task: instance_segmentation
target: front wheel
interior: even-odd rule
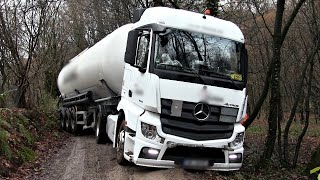
[[[124,126],[125,127],[124,121],[122,121],[121,125],[120,125],[118,134],[116,140],[116,155],[117,163],[121,165],[125,165],[129,162],[124,158],[124,152],[125,136]]]
[[[97,116],[95,133],[96,135],[96,143],[99,144],[106,144],[107,142],[107,140],[108,136],[107,138],[106,127],[106,120],[100,112],[99,112]]]

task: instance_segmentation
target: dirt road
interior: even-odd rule
[[[121,166],[117,164],[114,150],[111,144],[99,145],[95,143],[95,137],[92,135],[83,135],[85,136],[71,137],[66,141],[66,145],[61,149],[58,152],[53,158],[42,167],[42,172],[37,175],[33,175],[27,179],[43,179],[47,180],[60,179],[92,180],[96,179],[129,180],[148,180],[150,179],[155,180],[198,179],[196,180],[205,179],[211,179],[209,172],[201,171],[203,172],[192,172],[177,168],[175,169],[161,169],[141,167],[135,165]]]

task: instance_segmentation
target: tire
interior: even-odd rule
[[[66,110],[62,110],[62,120],[61,125],[63,130],[66,131],[66,125],[67,117]]]
[[[64,128],[64,119],[62,111],[59,111],[59,124],[60,130],[62,130],[63,132]]]
[[[70,110],[67,110],[66,117],[66,124],[65,122],[66,126],[66,131],[70,133],[71,133],[71,120],[72,116],[71,115]]]
[[[100,112],[97,115],[97,121],[95,127],[96,143],[99,144],[106,144],[108,140],[107,134],[106,131],[106,120]]]
[[[119,129],[116,140],[116,155],[117,163],[120,165],[127,165],[128,163],[128,162],[124,157],[124,152],[125,136],[124,138],[125,134],[124,128],[125,126],[124,121],[122,121],[120,126]]]
[[[81,134],[81,133],[83,129],[83,125],[81,125],[77,124],[76,117],[76,111],[71,111],[71,118],[72,116],[71,121],[71,130],[72,134],[77,135]]]

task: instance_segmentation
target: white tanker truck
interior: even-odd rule
[[[133,24],[128,24],[117,29],[95,45],[81,53],[70,61],[61,71],[58,78],[58,86],[61,93],[60,110],[62,128],[75,134],[81,132],[84,126],[94,127],[97,143],[103,143],[108,140],[112,142],[116,152],[117,162],[122,165],[129,161],[142,166],[169,168],[180,166],[186,168],[230,171],[239,169],[242,164],[244,150],[243,145],[245,128],[239,123],[245,118],[247,102],[246,87],[248,63],[243,34],[239,28],[233,23],[213,17],[192,12],[161,7],[136,10]]]

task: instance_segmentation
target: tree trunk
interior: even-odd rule
[[[299,136],[298,139],[296,146],[295,152],[294,155],[293,164],[293,168],[295,168],[298,160],[299,152],[304,135],[305,135],[309,125],[310,109],[310,98],[312,91],[311,93],[312,81],[312,76],[314,67],[314,63],[312,60],[310,67],[309,78],[308,85],[308,89],[307,96],[305,104],[306,117],[304,121],[304,126],[303,130]]]
[[[102,39],[106,36],[106,34],[104,30],[104,28],[102,16],[102,9],[100,8],[103,8],[101,1],[102,0],[94,0],[93,3],[93,8],[94,6],[93,13],[94,11],[97,27],[96,29],[97,33],[94,39],[95,42],[93,43],[96,43]]]
[[[283,117],[282,102],[281,96],[280,96],[278,107],[279,112],[278,113],[278,119],[277,121],[278,125],[277,123],[278,129],[278,134],[277,138],[278,144],[278,153],[280,161],[281,162],[283,162],[282,149],[282,142],[281,137],[282,139],[281,132],[281,122],[283,121]],[[279,92],[281,92],[280,87],[279,85]]]
[[[289,165],[288,158],[289,160],[288,143],[288,136],[291,125],[297,110],[298,104],[300,100],[303,88],[301,88],[303,85],[304,78],[305,78],[308,66],[309,65],[311,61],[313,61],[317,53],[320,46],[320,41],[319,39],[317,46],[313,49],[312,53],[308,56],[307,61],[304,66],[302,71],[302,75],[301,76],[300,81],[297,86],[297,96],[293,105],[291,109],[290,116],[286,124],[283,135],[283,157],[286,165]]]
[[[165,6],[165,5],[162,0],[153,0],[154,5],[155,7],[158,6]]]
[[[281,48],[283,43],[281,34],[284,9],[285,4],[285,0],[277,0],[277,8],[275,22],[274,26],[273,47],[273,51],[272,55],[273,59],[272,62],[274,62],[272,71],[271,82],[271,92],[270,105],[268,121],[268,133],[264,151],[261,156],[259,162],[257,166],[259,168],[263,168],[268,165],[274,150],[275,143],[277,131],[277,125],[279,109],[280,95],[280,87],[279,89],[280,83],[281,61]]]
[[[264,151],[260,158],[258,165],[258,169],[263,168],[264,168],[268,165],[274,150],[275,143],[277,131],[277,125],[279,109],[280,94],[279,90],[279,86],[280,80],[279,82],[281,66],[280,57],[281,53],[280,52],[276,47],[274,53],[275,62],[274,67],[274,71],[271,80],[271,94],[270,105],[268,121],[268,133]]]
[[[272,74],[272,71],[274,62],[272,60],[271,63],[269,66],[268,70],[264,84],[264,87],[261,95],[253,110],[248,119],[244,122],[243,126],[247,129],[252,123],[258,115],[265,100],[268,94],[270,83],[270,78]]]
[[[29,84],[26,79],[27,78],[22,78],[20,81],[17,89],[17,93],[15,99],[15,103],[18,108],[27,108],[27,106],[26,95]]]

